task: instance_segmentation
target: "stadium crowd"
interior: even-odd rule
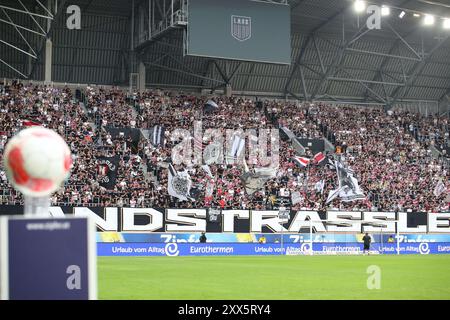
[[[219,97],[212,98],[219,108],[213,112],[203,112],[208,98],[154,90],[130,95],[117,88],[108,89],[89,87],[84,92],[85,99],[75,99],[70,89],[14,82],[7,86],[0,87],[0,158],[8,138],[24,127],[31,125],[42,125],[52,129],[64,136],[73,153],[75,160],[71,176],[63,188],[52,197],[52,204],[59,205],[157,207],[208,207],[230,209],[271,209],[283,206],[299,209],[392,210],[404,210],[436,212],[450,210],[446,191],[435,196],[435,188],[440,180],[449,188],[449,124],[448,117],[424,116],[404,111],[391,111],[385,112],[382,108],[284,103],[269,100],[262,105],[250,99]],[[275,177],[269,179],[261,190],[249,195],[241,178],[244,168],[235,164],[210,164],[211,175],[199,165],[176,165],[175,170],[189,172],[196,195],[191,201],[181,201],[168,194],[168,170],[172,149],[180,140],[171,137],[175,129],[193,130],[194,122],[201,120],[203,132],[208,128],[218,129],[225,136],[225,129],[265,129],[287,127],[298,137],[314,139],[326,138],[340,149],[342,157],[354,172],[359,184],[366,196],[366,200],[343,202],[338,199],[326,204],[327,194],[337,186],[336,172],[328,165],[299,166],[294,159],[296,152],[288,138],[280,141],[280,164]],[[106,186],[100,182],[99,159],[117,157],[117,176],[113,185]],[[4,171],[0,165],[0,204],[20,204],[24,200],[8,183]],[[143,128],[140,139],[136,142],[129,136],[114,135],[108,128]],[[156,126],[164,127],[164,144],[152,145],[145,136]],[[193,140],[192,144],[200,144],[204,150],[209,142]],[[441,152],[439,158],[433,155],[431,145]],[[304,157],[314,157],[310,149]],[[291,200],[294,192],[297,196],[294,205]],[[258,163],[248,163],[250,170]],[[207,184],[213,184],[213,189],[208,191]]]

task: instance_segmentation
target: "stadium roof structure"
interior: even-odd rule
[[[284,65],[233,61],[183,55],[183,27],[165,28],[156,37],[141,33],[148,25],[157,23],[171,8],[172,0],[4,0],[0,6],[0,77],[44,80],[46,36],[52,40],[53,50],[52,81],[74,83],[128,85],[130,74],[138,72],[139,61],[146,66],[146,87],[180,88],[186,91],[219,91],[230,85],[234,93],[249,96],[268,96],[313,101],[317,100],[344,101],[392,106],[405,101],[426,101],[448,103],[450,94],[450,30],[441,26],[441,18],[450,17],[450,5],[441,0],[369,0],[368,4],[387,5],[392,8],[390,17],[383,21],[381,30],[369,30],[362,19],[353,10],[354,0],[285,0],[290,5],[291,17],[292,64]],[[79,5],[81,12],[81,30],[67,30],[67,5]],[[434,15],[440,19],[434,26],[424,26],[421,19],[425,13]],[[173,0],[175,8],[180,9],[185,0]],[[403,18],[398,17],[400,11],[407,12]],[[154,21],[146,24],[145,19]]]

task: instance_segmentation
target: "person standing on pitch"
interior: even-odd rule
[[[363,253],[366,253],[366,250],[369,255],[370,251],[371,238],[368,233],[365,233],[364,237],[362,239],[364,243],[364,246]]]

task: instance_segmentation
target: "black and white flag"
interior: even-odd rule
[[[208,100],[204,106],[204,112],[209,113],[217,111],[219,108],[219,107],[216,102],[215,102],[212,100]]]
[[[156,125],[151,129],[150,130],[149,135],[149,139],[151,144],[156,147],[157,146],[164,145],[164,140],[165,128],[161,126],[157,125]]]
[[[447,190],[446,189],[441,177],[436,185],[433,193],[434,193],[435,196],[438,197]]]
[[[251,195],[255,192],[264,188],[266,182],[276,176],[278,168],[270,167],[256,168],[252,171],[250,171],[244,159],[244,172],[240,178],[245,187],[247,194]]]
[[[171,163],[168,168],[169,172],[168,173],[168,191],[169,195],[177,198],[183,201],[191,200],[190,191],[192,183],[190,175],[185,171],[177,172]]]
[[[338,188],[330,191],[326,202],[327,204],[331,202],[338,197],[344,202],[349,202],[357,200],[362,200],[366,198],[363,192],[359,186],[357,179],[353,175],[354,171],[349,168],[344,167],[344,166],[341,162],[336,160],[335,165],[336,170],[338,179]]]

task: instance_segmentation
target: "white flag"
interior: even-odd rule
[[[435,187],[434,191],[434,195],[437,197],[439,197],[446,189],[444,183],[443,184],[442,179],[439,179],[439,180]]]
[[[303,199],[303,198],[300,193],[301,192],[295,191],[291,193],[291,197],[292,205],[294,205],[301,202]]]
[[[324,189],[325,182],[324,180],[320,180],[315,184],[315,188],[316,192],[321,193],[323,193]]]

